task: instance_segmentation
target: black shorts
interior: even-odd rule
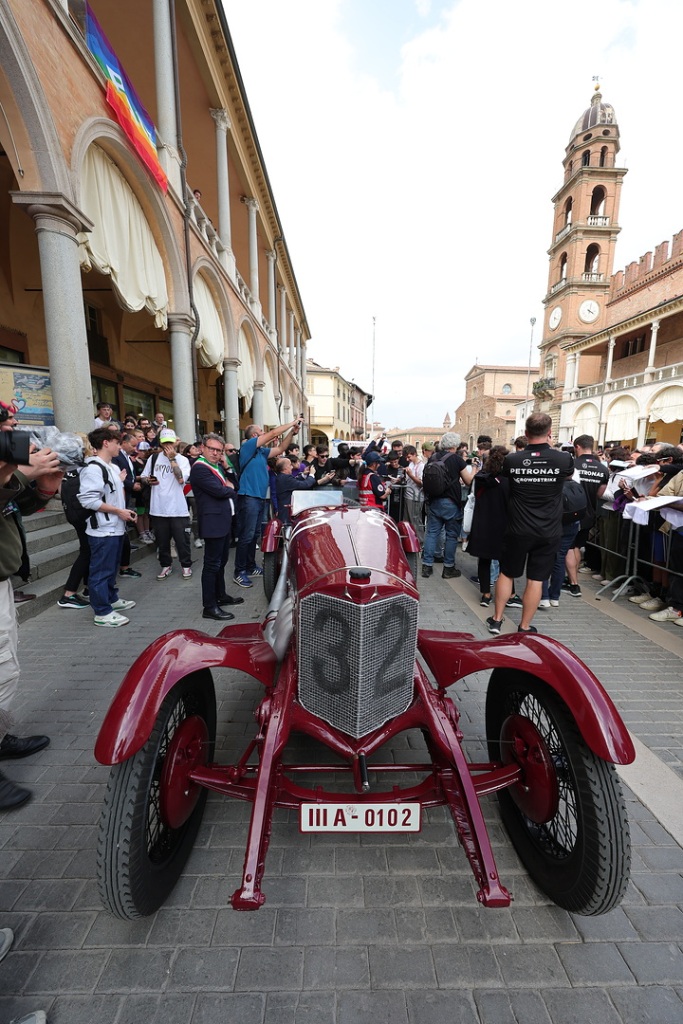
[[[588,540],[590,531],[589,527],[585,529],[580,529],[576,536],[573,543],[573,547],[577,548],[584,547],[588,542]]]
[[[561,533],[549,538],[536,535],[523,535],[506,533],[503,538],[502,550],[500,558],[500,572],[513,579],[524,576],[526,567],[526,576],[529,580],[540,581],[549,580],[561,542]]]

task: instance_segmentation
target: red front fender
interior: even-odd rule
[[[419,553],[421,549],[421,545],[414,527],[409,523],[405,521],[399,521],[397,524],[403,547],[404,553]]]
[[[619,764],[629,764],[635,760],[635,750],[630,736],[615,706],[595,675],[574,653],[558,642],[546,636],[513,634],[495,639],[479,641],[467,634],[419,630],[418,635],[418,650],[434,675],[439,686],[446,687],[473,673],[494,669],[488,686],[495,687],[497,678],[507,669],[526,672],[547,684],[560,696],[570,710],[585,741],[594,753],[605,760]]]
[[[264,639],[259,625],[247,623],[226,627],[217,638],[194,630],[179,630],[163,634],[144,650],[128,671],[103,721],[95,746],[95,756],[99,763],[110,765],[125,761],[139,751],[149,737],[163,700],[181,678],[215,667],[239,669],[267,685],[273,685],[276,657],[271,647]]]

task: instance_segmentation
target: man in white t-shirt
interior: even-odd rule
[[[405,445],[402,452],[408,463],[405,470],[407,481],[404,496],[406,517],[415,529],[421,543],[424,543],[424,533],[423,512],[424,498],[422,490],[422,477],[425,464],[420,457],[414,445]]]
[[[190,521],[184,488],[189,478],[190,470],[189,460],[177,452],[178,439],[173,429],[165,428],[159,432],[158,441],[161,451],[150,456],[144,467],[141,480],[150,485],[150,516],[157,542],[160,565],[158,580],[165,580],[172,573],[171,538],[175,541],[184,580],[192,577],[190,538]]]

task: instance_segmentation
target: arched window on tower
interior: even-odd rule
[[[571,226],[572,221],[572,214],[573,200],[570,196],[566,201],[564,209],[564,223],[565,227]]]
[[[596,244],[592,244],[588,246],[586,253],[584,268],[584,279],[589,280],[596,281],[600,280],[602,276],[599,272],[599,265],[600,247]]]
[[[606,194],[605,189],[601,186],[597,186],[593,191],[591,199],[591,206],[590,211],[591,215],[598,216],[604,215],[605,201]]]
[[[601,168],[607,166],[607,157],[608,151],[607,147],[602,147],[600,151],[600,162],[599,164]]]
[[[561,255],[559,263],[559,281],[562,282],[566,281],[567,277],[567,266],[568,258],[566,252]]]
[[[590,162],[591,156],[590,150],[583,151],[582,160],[582,166],[587,167],[585,166],[590,166]]]

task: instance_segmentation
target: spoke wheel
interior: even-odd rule
[[[558,905],[577,914],[595,915],[607,912],[622,900],[628,882],[630,865],[630,836],[624,800],[614,766],[595,755],[586,745],[566,705],[553,690],[533,676],[518,671],[497,670],[491,675],[486,702],[486,726],[490,759],[521,765],[523,780],[498,794],[503,822],[522,861],[537,885]]]
[[[153,913],[164,902],[176,883],[190,853],[202,819],[207,791],[186,778],[189,771],[212,760],[216,728],[215,695],[210,673],[206,671],[187,676],[173,688],[164,700],[149,738],[140,751],[128,760],[112,767],[99,826],[97,868],[99,892],[105,908],[120,919],[132,919]]]
[[[279,577],[280,561],[280,551],[263,553],[263,583],[265,596],[268,602],[271,600]]]

